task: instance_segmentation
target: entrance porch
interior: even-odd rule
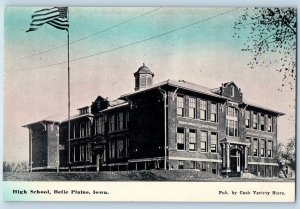
[[[238,177],[242,176],[243,173],[248,173],[248,150],[250,146],[250,142],[243,140],[239,138],[225,138],[220,141],[222,149],[222,175],[224,175],[230,177]]]

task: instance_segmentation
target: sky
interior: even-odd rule
[[[279,120],[278,137],[279,142],[285,143],[288,138],[295,136],[295,92],[288,89],[276,90],[281,87],[282,75],[271,68],[267,69],[257,67],[250,69],[247,65],[251,58],[251,53],[241,50],[246,39],[247,31],[242,34],[240,39],[233,37],[234,31],[233,27],[234,23],[243,12],[243,9],[225,8],[168,8],[146,7],[144,8],[69,8],[69,27],[70,43],[79,39],[83,39],[70,45],[70,60],[79,59],[70,63],[71,75],[71,114],[77,114],[77,108],[91,104],[99,94],[112,100],[124,94],[134,91],[134,78],[133,73],[144,63],[155,73],[154,83],[169,79],[177,80],[181,79],[211,88],[215,88],[228,81],[233,81],[240,88],[245,100],[285,113]],[[28,160],[28,129],[21,127],[26,124],[44,119],[52,115],[60,114],[63,118],[67,118],[67,48],[67,32],[56,29],[49,25],[44,25],[36,31],[27,33],[31,20],[32,13],[41,8],[27,7],[12,7],[5,10],[4,23],[4,134],[4,160],[13,161]],[[159,37],[158,35],[183,27],[183,28]],[[66,45],[46,53],[41,53],[62,45]],[[128,22],[119,26],[124,21]],[[113,25],[119,25],[110,29]]]

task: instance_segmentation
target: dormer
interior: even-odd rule
[[[225,97],[229,98],[232,102],[241,103],[243,100],[243,96],[240,88],[238,88],[234,82],[227,82],[229,83],[224,83],[222,84],[220,94]]]
[[[109,106],[109,102],[107,98],[104,98],[100,96],[99,95],[93,103],[92,102],[91,108],[91,112],[92,114],[96,114],[100,111],[105,109]]]
[[[79,111],[79,115],[81,115],[85,114],[90,113],[90,109],[89,106],[87,106],[77,109]]]
[[[135,78],[135,91],[146,88],[152,85],[153,81],[154,73],[152,73],[148,67],[143,63],[143,67],[142,65],[134,74]]]

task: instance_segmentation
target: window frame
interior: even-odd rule
[[[265,114],[261,113],[259,115],[259,130],[264,131],[265,131],[265,127],[266,129],[265,124]]]
[[[273,158],[273,141],[272,140],[268,140],[267,143],[267,157],[269,158]]]
[[[178,151],[185,151],[186,146],[185,141],[185,132],[186,134],[185,128],[179,127],[177,127],[176,138],[176,147]],[[183,130],[183,133],[179,132],[179,130]],[[182,148],[180,147],[179,146],[179,145],[183,146]],[[182,141],[182,143],[178,143],[180,142]]]
[[[118,139],[117,142],[117,158],[123,158],[124,156],[123,151],[124,153],[124,140],[122,139]],[[122,144],[122,149],[120,149],[121,146],[120,145]]]
[[[206,121],[207,119],[207,104],[208,104],[207,100],[201,99],[200,100],[199,104],[200,116],[200,120],[202,120]]]
[[[257,112],[253,112],[252,115],[253,115],[252,119],[253,117],[252,124],[252,128],[256,130],[258,130],[258,113]]]
[[[206,131],[201,130],[200,135],[200,152],[203,153],[207,153],[208,151],[208,132]],[[204,140],[203,133],[206,133],[206,138],[204,142]],[[203,146],[204,143],[205,149]]]
[[[176,112],[177,116],[185,117],[184,116],[184,109],[185,111],[184,106],[184,96],[182,95],[177,95],[176,101],[177,109],[177,114]],[[180,101],[179,99],[180,97]]]
[[[217,118],[218,114],[218,103],[214,102],[211,102],[211,108],[210,121],[217,123],[218,121],[218,116]],[[214,120],[212,119],[213,117],[214,119]],[[214,106],[215,108],[212,107]]]
[[[196,119],[196,98],[194,97],[189,97],[189,103],[188,112],[188,116],[189,118],[193,118]],[[193,113],[191,116],[191,112]],[[193,103],[191,102],[192,100],[193,102]]]
[[[216,154],[214,153],[218,153],[218,133],[216,132],[211,132],[211,148],[210,146],[211,153]],[[212,140],[212,136],[213,136],[217,137],[215,138],[215,142],[213,145]],[[213,147],[215,149],[213,152]]]
[[[257,138],[253,138],[253,151],[252,149],[253,153],[253,157],[258,157],[259,155],[258,156],[259,151],[258,153],[259,147],[259,139]]]
[[[245,126],[246,128],[250,128],[251,120],[250,119],[251,115],[251,111],[249,110],[245,110]]]
[[[266,157],[266,139],[260,139],[260,144],[262,144],[260,147],[260,157]]]
[[[196,129],[189,129],[189,151],[196,151]],[[191,133],[194,133],[194,137],[191,137]],[[191,145],[193,145],[193,149],[191,149]],[[192,138],[193,140],[194,141],[191,140]]]
[[[268,132],[272,133],[273,131],[273,123],[272,116],[268,115],[267,118],[267,132]]]

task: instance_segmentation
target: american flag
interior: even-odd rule
[[[29,32],[37,30],[38,28],[47,23],[48,24],[58,29],[63,30],[68,30],[69,25],[68,18],[68,7],[55,7],[51,8],[48,8],[39,10],[34,12],[32,16],[32,21],[30,25],[30,28],[25,32]]]

